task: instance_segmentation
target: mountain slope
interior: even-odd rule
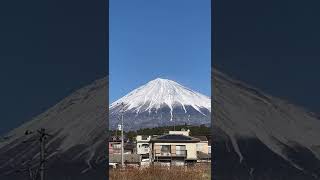
[[[109,106],[110,114],[110,128],[113,129],[117,126],[118,119],[123,111],[125,118],[124,124],[126,129],[137,129],[151,127],[170,125],[174,123],[178,124],[182,124],[186,123],[191,124],[210,124],[211,104],[210,98],[183,86],[171,80],[158,78],[140,87],[139,87],[113,103]]]
[[[304,109],[293,105],[280,99],[269,96],[241,82],[234,80],[218,71],[214,71],[214,76],[215,88],[213,120],[215,143],[213,152],[216,159],[216,167],[217,171],[216,175],[218,179],[319,179],[320,175],[320,120],[313,114],[308,112]],[[235,174],[234,176],[230,173],[230,169]]]
[[[8,133],[6,140],[0,143],[0,179],[27,179],[27,172],[15,172],[27,166],[26,162],[32,160],[33,165],[39,162],[39,141],[33,141],[25,143],[22,141],[28,141],[36,138],[35,133],[27,136],[24,134],[26,130],[35,131],[41,128],[45,128],[48,133],[54,136],[47,138],[47,156],[48,160],[47,165],[48,180],[63,179],[69,177],[72,179],[88,179],[88,175],[102,180],[105,176],[106,152],[106,127],[107,111],[107,82],[105,78],[94,82],[90,85],[79,90],[67,97],[47,111]]]

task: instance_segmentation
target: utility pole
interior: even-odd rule
[[[45,164],[46,160],[45,153],[45,145],[46,141],[45,141],[48,136],[52,136],[50,134],[46,133],[44,128],[40,128],[42,129],[37,130],[38,135],[39,133],[40,150],[40,162],[38,170],[36,170],[36,173],[33,173],[30,168],[29,170],[30,176],[33,179],[37,179],[37,175],[39,171],[40,176],[40,180],[45,180]],[[25,135],[28,135],[34,133],[31,131],[27,130],[25,133]],[[24,141],[27,142],[29,141]]]
[[[123,128],[124,130],[123,123],[123,118],[124,108],[124,104],[122,101],[121,106],[121,111],[120,109],[121,113],[121,168],[124,168],[124,141]]]
[[[40,140],[40,180],[44,180],[45,176],[45,160],[46,162],[45,155],[45,143],[46,135],[45,130],[46,129],[42,128],[37,132],[40,134],[39,142]]]
[[[123,128],[124,130],[123,125],[123,114],[122,112],[121,119],[121,165],[123,169],[124,165],[124,141]]]

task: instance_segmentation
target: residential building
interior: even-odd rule
[[[121,136],[111,136],[109,139],[109,154],[120,154],[121,152]],[[129,152],[131,151],[126,149],[126,146],[129,142],[128,138],[124,137],[124,152],[130,153]]]
[[[137,154],[124,154],[124,163],[126,167],[140,167],[141,160],[141,156]],[[117,166],[121,165],[121,154],[110,154],[109,157],[109,166]]]
[[[150,144],[151,136],[145,135],[137,135],[136,140],[136,144],[137,154],[141,155],[143,159],[144,158],[149,158],[150,148]]]
[[[148,166],[151,164],[158,164],[171,166],[172,165],[185,165],[189,163],[206,163],[211,162],[211,145],[208,140],[206,136],[196,136],[192,137],[189,130],[183,130],[179,131],[171,131],[167,134],[158,136],[156,135],[137,135],[135,144],[131,142],[125,137],[124,147],[125,163],[131,166],[136,166],[143,167]],[[110,159],[109,164],[115,166],[115,164],[119,163],[121,159],[119,160],[120,155],[121,151],[121,137],[117,136],[110,137],[109,146],[109,153]]]
[[[200,139],[189,136],[184,135],[180,133],[175,134],[171,133],[170,135],[170,133],[168,134],[153,138],[150,140],[151,148],[151,154],[150,152],[152,162],[157,163],[172,165],[183,165],[186,163],[192,162],[196,162],[197,160],[197,155],[196,144],[200,142]]]
[[[196,145],[197,152],[198,151],[202,152],[206,154],[209,154],[208,144],[208,140],[206,136],[193,136],[196,138],[200,139],[200,143],[199,141]]]

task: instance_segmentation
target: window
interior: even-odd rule
[[[177,156],[186,155],[186,146],[184,145],[176,145],[176,154]]]
[[[149,144],[142,144],[142,147],[145,148],[149,148]]]
[[[161,145],[160,148],[161,154],[170,154],[171,150],[171,149],[170,145]]]
[[[121,149],[121,144],[113,144],[113,146],[111,146],[115,149]]]

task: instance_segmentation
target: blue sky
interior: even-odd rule
[[[94,80],[105,77],[107,73],[107,65],[105,43],[105,38],[106,28],[103,28],[106,22],[104,2],[98,1],[92,1],[89,3],[84,0],[73,0],[69,1],[59,0],[48,1],[36,0],[31,2],[21,1],[3,1],[0,17],[1,26],[0,31],[0,57],[1,63],[0,70],[1,92],[0,112],[1,116],[0,123],[0,135],[5,133],[12,129],[42,113],[76,90],[93,82]]]
[[[110,0],[109,29],[109,69],[110,75],[109,79],[110,86],[109,93],[110,103],[116,100],[126,94],[130,91],[147,82],[158,77],[174,80],[190,88],[209,96],[211,91],[211,84],[210,80],[211,74],[211,15],[210,0],[163,0],[159,1],[141,0]]]
[[[315,22],[319,20],[320,16],[320,12],[318,8],[320,5],[320,1],[302,3],[298,0],[284,1],[273,0],[265,1],[236,1],[238,0],[226,1],[221,0],[215,2],[215,17],[214,21],[215,45],[215,53],[214,66],[220,70],[257,88],[269,94],[283,99],[312,111],[320,113],[320,98],[319,94],[320,90],[320,85],[319,81],[320,73],[319,69],[320,65],[320,24]]]

